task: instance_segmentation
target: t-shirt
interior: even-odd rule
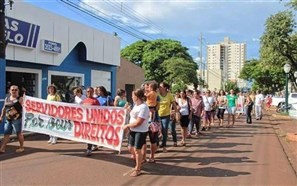
[[[129,123],[132,123],[136,121],[138,117],[141,118],[145,119],[144,120],[142,124],[136,127],[130,128],[131,131],[138,132],[146,132],[148,131],[149,123],[148,124],[150,114],[148,106],[144,103],[143,103],[139,105],[136,105],[136,103],[130,113],[130,119]]]
[[[87,98],[83,100],[82,104],[85,105],[100,105],[99,101],[95,98]]]
[[[190,114],[189,107],[189,102],[188,104],[189,99],[187,98],[188,99],[184,102],[183,103],[181,98],[178,99],[178,104],[180,108],[180,113],[182,116],[189,115]]]
[[[110,96],[105,97],[99,96],[97,99],[99,102],[101,106],[110,106],[111,98]]]
[[[59,95],[55,94],[56,95],[50,95],[50,93],[47,97],[47,101],[61,101],[61,99]]]
[[[264,98],[263,94],[257,94],[255,97],[255,105],[257,106],[261,106],[264,99]]]
[[[204,108],[205,111],[210,111],[213,109],[211,108],[215,101],[213,97],[212,96],[208,97],[207,96],[203,96],[203,102],[205,107]]]
[[[237,105],[235,103],[238,97],[235,95],[233,95],[229,94],[228,96],[227,94],[228,106],[229,107],[234,107]]]
[[[167,93],[166,96],[162,97],[164,96],[159,95],[160,100],[160,104],[158,113],[160,117],[169,116],[170,114],[170,112],[171,104],[176,101],[175,100],[171,93]]]
[[[226,104],[227,100],[226,101],[226,96],[218,96],[217,100],[219,109],[225,109],[226,108]]]
[[[75,96],[75,103],[80,104],[82,103],[85,98],[86,100],[86,96],[85,95],[81,95],[81,97],[77,96]]]
[[[195,98],[193,98],[191,99],[193,112],[193,115],[200,116],[201,116],[202,111],[203,111],[205,106],[204,105],[202,96],[199,100]]]
[[[157,105],[157,96],[158,96],[156,92],[155,91],[151,91],[147,94],[146,98],[147,98],[146,102],[149,107],[153,107]]]

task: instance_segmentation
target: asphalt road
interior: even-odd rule
[[[26,137],[25,144],[26,148],[24,153],[18,155],[14,152],[18,144],[17,142],[10,142],[6,154],[0,155],[0,186],[21,185],[156,185],[229,185],[274,185],[297,186],[297,178],[285,155],[278,139],[272,127],[269,123],[268,118],[264,117],[262,121],[254,121],[254,124],[250,125],[245,124],[243,118],[238,120],[234,128],[218,128],[214,127],[199,138],[195,138],[189,139],[186,147],[169,147],[167,153],[158,153],[156,156],[157,163],[145,163],[143,167],[142,175],[135,178],[130,177],[129,174],[134,166],[126,147],[126,141],[120,155],[116,152],[103,148],[96,152],[90,157],[85,157],[84,153],[86,148],[85,144],[60,139],[57,145],[47,145],[48,138],[44,135],[37,135]],[[168,145],[172,145],[171,138]]]

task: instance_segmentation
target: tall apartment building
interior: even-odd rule
[[[238,78],[246,60],[246,43],[236,43],[232,41],[227,37],[225,37],[223,42],[218,44],[208,45],[207,48],[207,61],[206,80],[208,84],[210,90],[218,89],[223,89],[226,82],[229,81],[237,82],[239,87],[245,87],[245,81]]]

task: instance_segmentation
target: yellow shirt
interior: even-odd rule
[[[61,100],[60,96],[56,94],[57,95],[48,95],[47,98],[48,101],[61,101]]]
[[[171,104],[176,101],[175,100],[171,93],[167,93],[166,96],[162,97],[164,96],[159,95],[160,99],[160,105],[159,110],[158,112],[160,117],[169,116],[171,111]]]

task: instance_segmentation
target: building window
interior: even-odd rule
[[[73,93],[74,88],[82,86],[84,83],[84,75],[82,74],[73,73],[61,72],[57,72],[49,71],[49,84],[54,85],[57,87],[57,91],[59,95],[60,95],[63,102],[65,102],[72,103],[74,98]]]

